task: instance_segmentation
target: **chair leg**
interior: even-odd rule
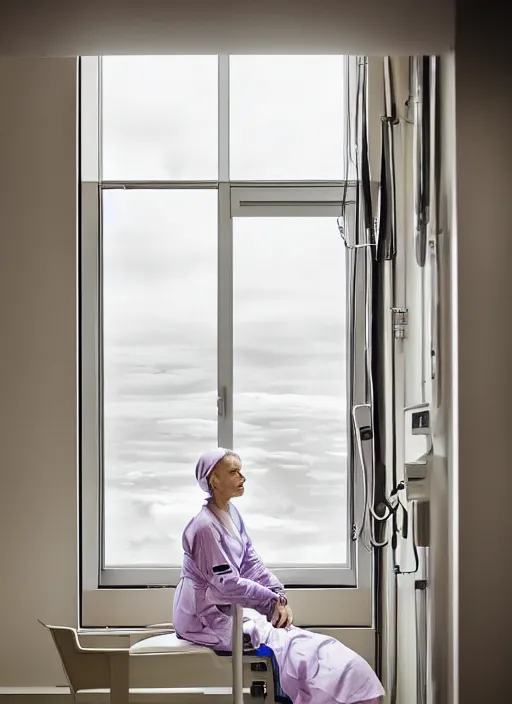
[[[129,704],[129,657],[128,653],[117,653],[110,655],[110,704]]]

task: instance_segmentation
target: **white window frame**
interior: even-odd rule
[[[82,57],[80,61],[81,131],[81,318],[80,325],[81,381],[80,385],[81,427],[80,505],[81,509],[81,625],[89,627],[128,627],[169,620],[173,590],[179,579],[179,568],[102,568],[102,525],[101,414],[101,371],[99,362],[101,345],[101,211],[102,191],[109,189],[216,189],[218,197],[218,387],[225,400],[225,413],[218,418],[218,445],[232,447],[233,344],[232,296],[233,272],[233,217],[339,217],[342,200],[355,201],[356,183],[340,181],[242,182],[229,180],[229,56],[219,56],[218,105],[219,152],[217,181],[121,182],[101,181],[101,57]],[[354,523],[359,524],[363,509],[363,485],[357,452],[349,453],[348,482],[348,565],[331,567],[314,566],[286,569],[269,565],[293,595],[296,621],[305,625],[328,626],[370,626],[372,622],[372,556],[360,541],[351,539]],[[362,351],[354,360],[356,367],[353,404],[363,402],[365,359]],[[362,340],[364,316],[362,309],[356,323],[356,336]],[[347,266],[355,251],[346,249]],[[352,420],[347,400],[347,427]],[[334,625],[332,615],[335,607],[337,616]]]

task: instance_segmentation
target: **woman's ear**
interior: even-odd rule
[[[212,489],[216,489],[218,485],[218,480],[215,474],[215,472],[213,472],[210,476],[209,480],[209,484]]]

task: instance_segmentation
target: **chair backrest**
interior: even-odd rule
[[[81,648],[76,629],[70,627],[50,626],[39,622],[50,631],[61,660],[63,668],[73,694],[81,690],[96,689],[110,689],[111,676],[109,657],[107,653],[90,651]]]

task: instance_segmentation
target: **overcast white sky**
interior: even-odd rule
[[[217,191],[143,191],[105,191],[104,196],[104,285],[106,565],[181,564],[181,530],[200,507],[203,496],[194,483],[194,467],[199,453],[216,445],[217,330]],[[257,548],[267,562],[292,564],[344,562],[346,551],[345,253],[334,218],[243,218],[234,221],[234,310],[235,448],[242,456],[248,479],[246,496],[238,502]],[[103,129],[104,179],[217,179],[217,57],[109,57],[104,59]],[[341,57],[317,57],[233,57],[231,61],[231,179],[343,179],[343,77]]]

